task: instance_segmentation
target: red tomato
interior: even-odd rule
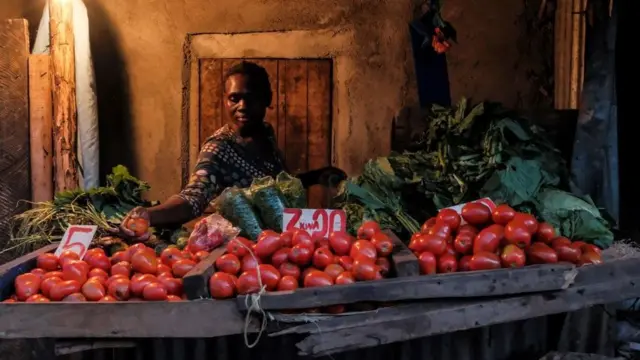
[[[106,295],[106,291],[103,285],[97,280],[88,281],[82,285],[81,290],[82,293],[88,301],[97,301],[101,299]]]
[[[167,300],[168,293],[166,288],[160,283],[156,282],[154,283],[150,283],[145,286],[142,293],[143,300],[154,301],[163,301]]]
[[[154,252],[148,251],[138,251],[132,255],[131,260],[131,266],[133,271],[138,272],[144,274],[155,274],[157,270],[158,262]]]
[[[18,301],[14,299],[8,298],[10,299],[6,299],[1,302],[3,303],[17,303]]]
[[[158,282],[162,284],[166,288],[169,295],[174,295],[178,296],[182,295],[183,291],[183,280],[165,276],[158,277]]]
[[[513,220],[516,214],[515,210],[507,204],[501,204],[494,209],[492,213],[492,219],[494,223],[505,226],[508,223]]]
[[[319,247],[321,248],[316,249],[313,255],[312,262],[313,266],[321,270],[325,269],[329,265],[334,263],[334,256],[331,252],[329,248]]]
[[[54,285],[63,281],[61,278],[57,277],[51,277],[49,278],[43,279],[40,286],[40,290],[45,297],[49,298],[50,296],[50,291],[51,289]]]
[[[558,236],[551,241],[550,245],[554,248],[558,246],[572,246],[572,242],[567,238],[562,236]],[[577,249],[580,249],[580,247],[577,247]]]
[[[457,270],[457,264],[458,266],[457,260],[455,256],[450,254],[444,254],[438,258],[437,261],[437,268],[439,273],[445,273],[456,272]]]
[[[586,251],[584,252],[583,252],[578,263],[579,266],[587,265],[592,264],[601,264],[602,262],[601,256],[597,253],[592,251]]]
[[[559,261],[564,261],[572,263],[577,264],[579,263],[582,255],[582,250],[578,248],[571,247],[571,244],[557,244],[552,247],[556,252]]]
[[[183,300],[178,296],[169,294],[168,296],[167,294],[167,301],[172,302],[178,302]]]
[[[76,293],[75,293],[68,295],[61,300],[64,302],[86,302],[87,300],[83,294],[78,292]]]
[[[303,243],[299,243],[301,244],[294,245],[289,255],[289,261],[297,265],[302,266],[306,266],[311,262],[313,254],[313,249]]]
[[[332,232],[329,237],[329,243],[330,247],[336,255],[342,256],[344,255],[348,255],[351,249],[353,241],[352,237],[345,232]]]
[[[205,250],[200,250],[202,251],[199,251],[194,254],[195,260],[198,263],[202,261],[209,256],[210,253],[209,252]]]
[[[30,273],[26,273],[17,276],[14,282],[15,284],[16,293],[18,300],[23,301],[29,297],[39,292],[42,280],[38,275]]]
[[[236,275],[240,272],[241,266],[241,262],[236,255],[230,254],[225,254],[217,258],[215,262],[215,266],[216,270],[227,273],[232,275]]]
[[[381,275],[385,276],[388,275],[389,271],[390,271],[391,267],[390,261],[386,258],[379,258],[376,260],[376,264],[380,270]]]
[[[371,238],[371,244],[373,244],[376,249],[378,257],[385,257],[391,255],[393,248],[393,242],[390,237],[386,234],[382,232],[379,232],[374,234]]]
[[[469,268],[471,271],[497,269],[501,267],[500,259],[494,252],[481,251],[473,255],[469,261]]]
[[[352,272],[356,280],[363,281],[371,280],[375,280],[379,271],[378,267],[375,264],[375,260],[372,260],[366,257],[361,257],[355,258],[353,263]]]
[[[454,249],[457,253],[465,255],[471,253],[473,248],[473,240],[475,236],[473,233],[468,232],[458,233],[453,243]]]
[[[538,222],[534,216],[530,214],[524,213],[516,213],[514,220],[519,221],[525,224],[525,226],[529,229],[529,233],[534,234],[538,231]]]
[[[334,280],[342,273],[346,270],[341,266],[337,264],[329,264],[324,270],[325,274],[326,273]]]
[[[357,240],[352,246],[350,252],[350,257],[354,259],[354,260],[361,256],[366,258],[373,263],[377,258],[377,251],[374,245],[370,241],[364,240]]]
[[[429,252],[437,256],[442,255],[446,250],[447,246],[447,242],[444,237],[438,235],[432,234],[419,234],[413,238],[408,247],[413,251],[418,253]]]
[[[81,285],[78,281],[74,280],[64,281],[58,282],[53,285],[49,291],[49,298],[54,301],[60,301],[67,296],[74,293],[78,293],[81,289]]]
[[[88,264],[84,261],[76,260],[74,261],[73,260],[66,262],[63,266],[63,280],[75,280],[82,284],[86,281],[88,277],[88,273],[90,269]]]
[[[302,272],[301,277],[303,280],[309,273],[313,272],[317,272],[316,271],[322,272],[322,271],[312,267],[309,267]]]
[[[266,291],[272,291],[276,289],[279,281],[280,281],[281,275],[275,267],[269,264],[258,264],[258,270],[262,284],[262,285],[266,286]]]
[[[58,269],[59,267],[58,258],[52,253],[43,253],[45,254],[40,254],[37,258],[37,267],[43,269],[47,271],[54,271]]]
[[[461,257],[458,263],[458,271],[470,271],[470,264],[471,256],[469,255],[468,255]]]
[[[34,268],[34,269],[29,272],[33,274],[34,274],[40,277],[41,281],[44,277],[44,275],[46,272],[44,269],[40,268]]]
[[[271,259],[271,264],[278,268],[284,263],[288,261],[289,254],[291,250],[291,248],[287,247],[283,247],[275,252],[272,256]]]
[[[586,245],[586,243],[582,241],[573,241],[572,243],[571,241],[571,246],[577,248],[581,249],[582,250],[584,245]]]
[[[488,252],[495,253],[501,243],[504,236],[504,227],[500,225],[494,224],[480,231],[474,240],[473,247],[473,253],[476,254],[482,252]]]
[[[331,314],[341,314],[345,312],[346,308],[346,306],[344,305],[333,305],[325,308],[324,312]]]
[[[544,222],[543,222],[539,224],[537,231],[536,240],[539,241],[543,242],[549,245],[551,244],[552,240],[556,238],[556,232],[555,228],[551,224]]]
[[[281,264],[279,268],[278,268],[281,275],[284,276],[290,276],[299,279],[301,274],[299,267],[296,265],[288,262],[284,262],[286,263]]]
[[[112,296],[118,300],[123,301],[129,299],[130,295],[130,280],[122,278],[119,278],[111,281],[108,287],[108,294]]]
[[[509,244],[504,247],[501,254],[501,261],[502,267],[509,268],[514,268],[523,267],[526,263],[526,256],[523,250],[518,246],[513,244]]]
[[[109,258],[103,253],[95,253],[89,256],[85,256],[85,261],[87,262],[91,269],[95,268],[99,268],[105,270],[105,271],[109,271],[111,267],[111,263]]]
[[[108,288],[111,283],[112,282],[118,279],[124,279],[129,280],[129,277],[122,274],[115,274],[117,275],[112,275],[112,276],[108,278],[105,284],[105,288],[108,289]]]
[[[490,221],[492,216],[491,211],[487,206],[481,203],[475,202],[464,204],[461,213],[461,217],[468,223],[475,226],[484,225]]]
[[[447,223],[440,221],[436,221],[436,223],[432,226],[426,234],[433,235],[443,238],[447,242],[451,236],[452,232],[452,230],[451,226]]]
[[[430,229],[434,226],[437,220],[436,217],[433,217],[424,222],[421,228],[420,232],[426,234],[428,233]]]
[[[279,291],[289,291],[296,290],[298,287],[298,281],[296,277],[285,275],[280,280],[278,284],[277,289]]]
[[[118,263],[123,261],[130,262],[130,257],[128,251],[118,251],[112,255],[110,261],[111,259],[111,264],[114,265]]]
[[[134,276],[131,280],[130,286],[131,292],[134,296],[138,296],[138,297],[142,296],[144,287],[150,283],[159,282],[158,278],[151,274],[142,274],[139,276]]]
[[[315,250],[315,242],[311,237],[307,231],[301,229],[297,229],[293,231],[292,240],[292,245],[294,246],[299,245],[307,247],[312,250]]]
[[[88,276],[89,278],[96,277],[104,278],[105,282],[108,277],[109,277],[108,272],[100,268],[94,268],[89,271]]]
[[[334,284],[333,279],[327,274],[323,272],[319,271],[312,271],[305,276],[303,281],[304,287],[310,288],[313,287],[319,287],[330,286]]]
[[[85,262],[86,260],[85,258],[98,254],[102,255],[106,255],[104,249],[95,247],[95,248],[88,249],[83,259]]]
[[[460,226],[461,222],[461,218],[459,214],[454,210],[445,208],[445,209],[440,210],[437,216],[437,221],[442,222],[448,224],[453,231],[457,230]]]
[[[64,274],[60,271],[51,271],[53,272],[49,272],[45,273],[42,277],[42,280],[52,277],[57,277],[61,279],[62,279],[63,275]]]
[[[171,267],[162,263],[158,263],[157,269],[156,270],[156,274],[158,275],[162,274],[167,273],[171,274]]]
[[[338,285],[343,285],[355,283],[356,281],[353,275],[350,271],[346,271],[338,275],[338,276],[335,280],[335,284]]]
[[[175,277],[181,278],[183,277],[190,271],[195,267],[196,263],[191,260],[183,259],[175,262],[172,267],[172,273],[173,273]]]
[[[130,259],[136,252],[143,250],[147,250],[145,251],[152,250],[144,245],[141,243],[137,243],[135,244],[130,246],[127,250]]]
[[[436,256],[432,253],[427,251],[423,251],[425,252],[420,253],[418,257],[419,265],[421,274],[426,275],[435,274],[437,270],[437,263]]]
[[[594,252],[599,255],[601,256],[601,249],[595,245],[591,244],[584,244],[581,248],[582,251],[585,252]]]
[[[249,249],[255,244],[247,239],[243,237],[237,237],[228,242],[226,247],[227,253],[232,254],[240,258],[241,258],[249,254]]]
[[[34,302],[50,302],[50,300],[41,294],[35,294],[27,298],[25,302],[29,303]]]
[[[451,243],[447,243],[445,252],[442,254],[448,254],[453,256],[457,258],[458,253],[455,250],[452,244]]]
[[[130,277],[131,268],[130,263],[129,263],[125,261],[122,261],[112,266],[111,270],[111,274],[112,276],[117,275],[123,275],[127,277],[127,278]]]
[[[250,270],[245,272],[241,274],[237,281],[237,290],[238,294],[244,295],[253,293],[257,293],[261,290],[256,269]]]
[[[506,244],[512,244],[524,249],[528,247],[531,243],[532,233],[529,232],[529,228],[522,221],[513,220],[504,227],[504,238]]]
[[[347,256],[340,256],[337,263],[341,266],[347,271],[351,271],[353,264],[353,260],[351,257]]]
[[[361,224],[357,231],[357,235],[358,239],[371,240],[374,235],[375,234],[381,231],[378,223],[374,221],[366,221]]]
[[[468,224],[464,224],[463,226],[462,224],[458,230],[458,235],[460,234],[464,234],[468,233],[473,235],[475,238],[475,235],[477,235],[479,231],[475,226]]]
[[[256,269],[258,265],[262,263],[261,259],[260,259],[251,253],[249,253],[242,258],[241,263],[241,271],[244,272],[251,270]]]
[[[58,261],[61,268],[66,262],[67,262],[71,260],[80,260],[78,254],[70,250],[65,250],[67,251],[62,252],[58,258]]]
[[[536,242],[529,247],[527,251],[527,257],[531,264],[558,263],[558,257],[556,252],[550,247],[544,243],[540,242]]]
[[[264,259],[268,258],[272,255],[283,246],[283,244],[280,238],[280,235],[274,232],[268,232],[264,231],[261,235],[257,244],[255,248],[255,254],[259,257]]]
[[[323,247],[330,248],[329,239],[323,237],[321,238],[316,239],[316,248],[321,247]]]
[[[123,224],[124,227],[132,231],[136,237],[140,237],[147,233],[148,229],[149,229],[150,225],[148,220],[140,217],[131,218],[127,219]]]
[[[183,254],[182,253],[178,248],[174,247],[166,247],[161,253],[160,257],[161,263],[169,267],[170,267],[178,260],[180,260],[184,258]]]
[[[289,231],[284,231],[284,232],[280,234],[281,241],[283,245],[283,247],[287,247],[290,248],[294,245],[292,243],[293,239],[293,235],[294,231],[291,231],[287,230]]]

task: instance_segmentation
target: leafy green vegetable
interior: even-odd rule
[[[261,219],[255,211],[250,201],[242,189],[235,187],[231,187],[224,190],[214,201],[214,205],[217,210],[222,216],[240,229],[242,235],[248,237],[249,239],[256,240],[263,229]]]
[[[285,201],[284,197],[276,185],[275,181],[271,176],[258,179],[254,179],[248,191],[248,193],[254,206],[258,211],[263,222],[267,228],[278,232],[282,232],[282,220],[285,206]]]
[[[300,179],[296,178],[285,172],[282,172],[276,176],[276,185],[284,196],[286,201],[286,206],[290,208],[306,208],[307,206],[306,192]]]

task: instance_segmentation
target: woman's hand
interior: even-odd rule
[[[136,242],[143,242],[149,239],[151,233],[147,230],[134,232],[131,228],[130,223],[135,223],[144,221],[148,225],[150,221],[149,212],[145,207],[136,207],[128,213],[119,226],[120,227],[109,229],[109,230],[113,235],[118,237]]]

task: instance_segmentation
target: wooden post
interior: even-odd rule
[[[50,22],[50,47],[53,75],[53,109],[54,121],[53,128],[55,176],[55,192],[78,189],[77,154],[77,123],[75,75],[75,61],[73,23],[73,0],[49,0]]]
[[[50,57],[47,53],[29,56],[29,78],[30,130],[31,176],[32,201],[39,202],[53,200],[53,170],[52,155],[53,151],[52,134],[52,89]]]

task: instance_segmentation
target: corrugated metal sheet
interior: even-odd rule
[[[595,353],[611,356],[613,352],[612,314],[599,306],[572,313],[543,317],[516,322],[387,345],[322,357],[327,360],[355,360],[363,358],[370,360],[477,360],[537,359],[552,350]],[[170,339],[140,340],[137,348],[92,351],[57,357],[61,360],[195,360],[263,360],[271,359],[286,360],[301,359],[294,344],[301,339],[293,337],[263,338],[254,349],[246,349],[242,335],[224,338],[210,339]]]

